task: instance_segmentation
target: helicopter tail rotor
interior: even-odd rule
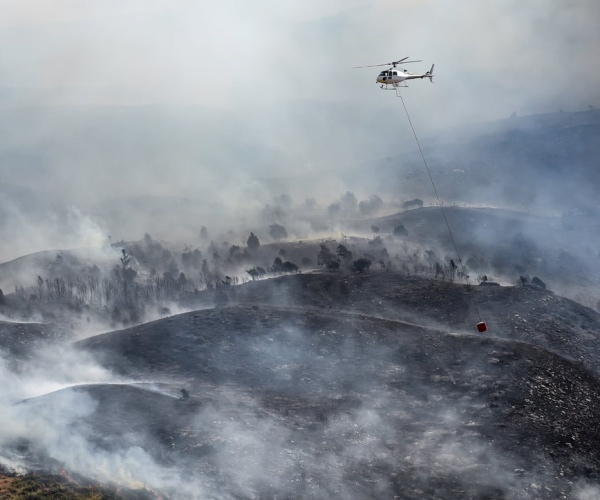
[[[432,66],[430,70],[426,73],[426,76],[429,78],[430,82],[433,82],[432,77],[433,79],[433,74],[434,64],[432,64]]]

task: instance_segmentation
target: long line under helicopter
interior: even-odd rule
[[[422,159],[433,189],[446,226],[460,266],[463,267],[461,256],[440,198],[431,173],[404,100],[400,92],[400,87],[406,87],[406,80],[411,79],[423,78],[427,77],[432,83],[434,64],[428,72],[421,74],[412,74],[405,71],[394,71],[397,65],[406,63],[421,62],[420,60],[416,61],[408,61],[408,56],[397,61],[381,64],[355,67],[355,69],[362,68],[382,66],[392,66],[386,71],[382,71],[378,77],[377,82],[382,84],[381,88],[387,90],[396,90],[396,96],[400,98]],[[474,297],[476,310],[479,320],[477,326],[477,330],[481,333],[487,331],[487,324],[482,318],[477,301]],[[390,84],[392,88],[387,88]]]
[[[438,205],[440,209],[457,256],[458,262],[461,267],[463,266],[461,256],[445,212],[430,170],[426,160],[417,135],[403,98],[400,93],[400,98],[417,145],[426,170],[427,172],[437,200]],[[477,330],[481,333],[487,332],[487,324],[482,318],[476,298],[474,298],[475,303],[475,307],[479,320],[477,324]]]

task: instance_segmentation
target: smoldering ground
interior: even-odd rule
[[[518,342],[452,335],[406,323],[374,318],[360,313],[360,302],[342,303],[348,311],[327,309],[319,292],[322,279],[347,281],[348,294],[370,303],[369,282],[383,293],[386,277],[397,292],[399,280],[386,272],[371,276],[301,275],[250,284],[241,288],[262,297],[263,303],[192,312],[83,340],[74,355],[59,354],[66,362],[55,369],[55,354],[10,368],[11,388],[37,388],[37,392],[14,393],[11,403],[25,396],[42,396],[10,407],[11,434],[4,441],[6,446],[28,442],[28,455],[19,457],[26,463],[61,464],[68,470],[106,482],[147,486],[187,498],[291,494],[319,498],[341,495],[365,497],[372,493],[438,497],[449,495],[539,497],[539,484],[548,497],[572,490],[568,481],[583,481],[593,487],[597,468],[592,431],[597,409],[597,382],[578,364],[564,360],[546,350]],[[258,288],[268,286],[280,291],[275,308]],[[443,309],[450,319],[456,306],[448,304]],[[430,304],[438,313],[443,301]],[[420,295],[414,285],[406,293]]]
[[[593,463],[593,456],[582,450],[570,458],[561,446],[558,459],[546,454],[545,446],[515,446],[523,439],[538,443],[537,424],[545,433],[554,424],[553,409],[524,402],[528,385],[539,371],[565,362],[542,351],[528,351],[535,364],[531,372],[521,360],[529,346],[438,334],[425,335],[383,320],[331,318],[318,320],[318,315],[256,308],[190,313],[157,323],[89,339],[82,344],[123,375],[143,380],[168,375],[171,393],[178,394],[174,379],[187,379],[188,400],[153,399],[136,389],[121,389],[112,393],[96,387],[89,390],[103,401],[88,423],[101,422],[105,435],[118,430],[120,444],[146,426],[155,436],[130,440],[144,443],[160,463],[180,465],[188,482],[195,478],[203,484],[218,484],[221,495],[276,495],[290,492],[323,499],[335,493],[368,496],[369,492],[439,495],[450,492],[535,497],[537,484],[544,484],[550,495],[566,490],[559,472],[578,475],[576,463]],[[132,400],[119,413],[130,417],[111,423],[111,398],[128,395]],[[582,432],[594,414],[571,408],[583,417],[577,432]],[[536,424],[521,420],[521,412],[538,414]],[[566,405],[580,405],[576,398],[571,400],[563,393],[560,397]],[[155,353],[151,360],[144,355],[149,349]],[[586,389],[595,394],[592,379]],[[159,489],[161,485],[149,479],[148,484]],[[147,416],[140,407],[153,408]],[[282,320],[291,326],[281,329]]]
[[[192,498],[185,493],[191,491],[200,498],[205,498],[200,487],[193,481],[182,481],[176,470],[157,460],[145,449],[153,449],[151,432],[146,428],[136,431],[134,426],[125,426],[128,430],[119,436],[118,428],[124,424],[118,420],[128,416],[116,413],[102,415],[110,422],[106,425],[112,433],[101,434],[102,421],[94,418],[100,411],[99,406],[103,404],[102,389],[109,392],[131,381],[116,377],[84,352],[73,349],[72,345],[60,343],[46,348],[25,361],[2,357],[2,379],[5,383],[1,395],[3,408],[1,441],[2,445],[1,463],[11,470],[50,472],[57,473],[63,469],[79,478],[98,481],[110,486],[139,489],[153,481],[177,490],[182,498]],[[152,385],[142,392],[154,393],[157,389]],[[126,404],[127,398],[122,398],[119,404]],[[94,393],[93,388],[100,388],[99,393]],[[164,397],[174,399],[172,394]]]

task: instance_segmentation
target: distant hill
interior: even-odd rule
[[[536,215],[521,211],[491,208],[444,206],[442,212],[439,207],[430,207],[408,210],[392,215],[349,223],[351,229],[367,233],[375,225],[384,236],[393,232],[398,225],[404,227],[408,233],[396,240],[415,243],[426,249],[430,249],[449,258],[457,258],[455,245],[474,280],[478,274],[493,274],[514,284],[521,274],[531,278],[536,275],[549,283],[550,288],[560,294],[579,301],[585,305],[596,307],[600,296],[600,275],[598,267],[597,232],[600,228],[600,223],[595,211],[585,211],[560,215]]]
[[[560,212],[579,207],[597,207],[596,194],[600,186],[600,175],[597,168],[597,160],[600,156],[600,110],[592,109],[579,112],[564,112],[511,118],[422,139],[423,151],[440,195],[448,203],[468,203]],[[379,182],[380,193],[406,193],[407,197],[418,196],[433,200],[434,194],[418,150],[410,153],[390,157],[368,168]]]

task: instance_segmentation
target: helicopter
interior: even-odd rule
[[[410,61],[408,56],[396,61],[388,63],[355,67],[354,69],[366,68],[384,66],[391,66],[386,70],[382,71],[377,78],[376,82],[381,84],[379,88],[386,90],[396,90],[401,87],[409,87],[406,83],[407,80],[428,78],[432,83],[434,64],[432,64],[431,69],[424,73],[409,73],[406,69],[400,70],[397,65],[409,63],[421,62],[421,60]]]

